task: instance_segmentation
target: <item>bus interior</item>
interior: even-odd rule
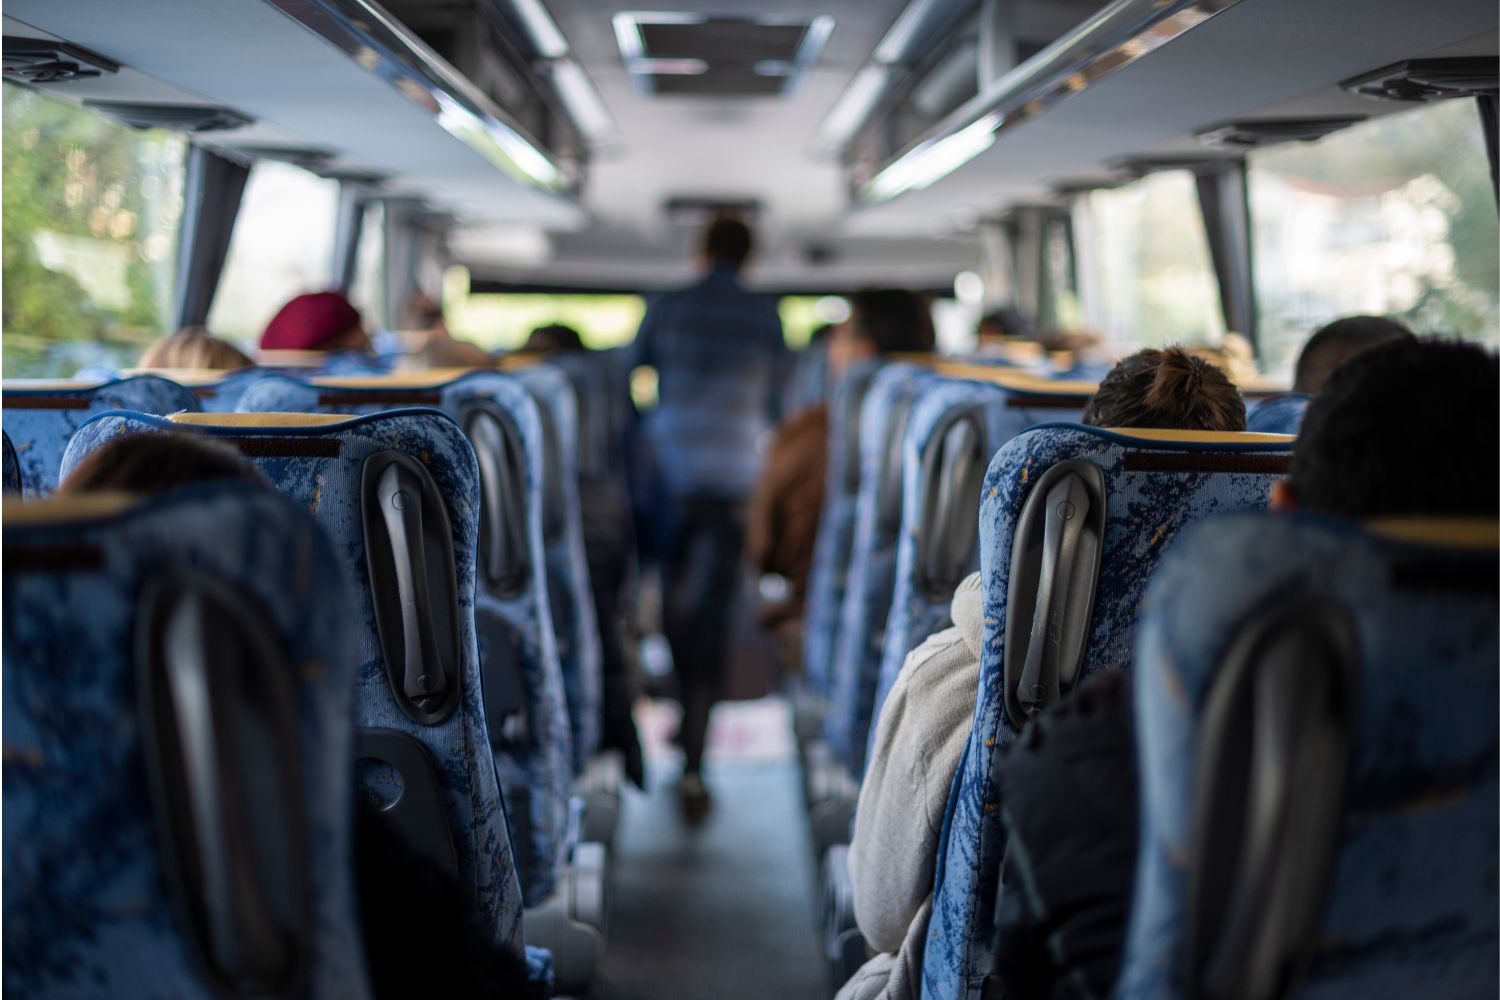
[[[3,985],[15,997],[592,997],[598,1000],[1495,997],[1500,990],[1500,527],[1495,360],[1500,345],[1499,14],[1492,0],[480,0],[4,0],[0,208],[3,391]],[[1360,341],[1321,371],[1319,350]]]

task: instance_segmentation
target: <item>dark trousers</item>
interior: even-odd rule
[[[664,632],[671,648],[683,714],[679,738],[685,754],[685,773],[697,773],[701,768],[707,729],[713,704],[720,696],[729,655],[729,638],[740,590],[745,511],[743,502],[695,498],[676,501],[675,532],[662,566]]]

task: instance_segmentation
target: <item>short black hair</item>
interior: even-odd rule
[[[583,351],[584,347],[581,337],[577,330],[567,325],[559,323],[553,323],[534,328],[522,350],[544,353],[569,353]]]
[[[1085,409],[1082,422],[1093,426],[1127,428],[1161,428],[1236,432],[1245,430],[1246,410],[1238,389],[1219,367],[1178,347],[1142,350],[1117,363],[1100,383]]]
[[[852,294],[850,328],[855,335],[872,343],[879,354],[932,352],[935,347],[935,333],[929,304],[924,296],[912,291],[901,289],[867,289]]]
[[[982,336],[988,328],[993,330],[995,335],[1011,337],[1029,337],[1033,333],[1031,325],[1019,311],[1012,307],[1007,306],[998,308],[983,315],[979,321],[978,330]]]
[[[1304,345],[1296,365],[1293,388],[1295,392],[1316,395],[1339,366],[1364,350],[1394,340],[1415,340],[1415,334],[1401,323],[1386,316],[1359,315],[1338,319],[1317,330]]]
[[[1448,340],[1401,339],[1364,351],[1337,369],[1308,408],[1291,459],[1290,477],[1299,506],[1349,518],[1409,516],[1500,516],[1499,459],[1500,359],[1479,346]]]
[[[742,268],[753,252],[754,240],[752,232],[748,225],[738,218],[731,216],[722,216],[715,219],[705,230],[702,246],[703,254],[716,265],[728,266],[737,271]]]
[[[73,495],[106,491],[117,491],[151,495],[198,483],[216,481],[236,481],[249,482],[270,490],[272,485],[257,466],[247,460],[231,445],[186,431],[174,430],[165,432],[146,431],[118,436],[86,455],[70,472],[58,489],[58,494]]]

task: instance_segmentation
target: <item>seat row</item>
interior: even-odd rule
[[[479,372],[451,376],[309,379],[256,372],[189,389],[158,377],[134,377],[91,388],[73,385],[8,387],[4,396],[7,444],[13,444],[27,494],[41,494],[96,448],[122,434],[184,430],[226,441],[259,466],[281,494],[313,515],[333,541],[337,567],[354,596],[360,785],[407,840],[452,863],[502,941],[517,941],[524,904],[526,940],[552,949],[560,989],[585,989],[602,944],[605,859],[602,846],[581,840],[588,811],[617,816],[619,787],[586,780],[598,739],[598,641],[581,541],[576,476],[576,401],[563,373],[540,364],[514,374]],[[7,688],[26,673],[10,644],[31,611],[6,603]],[[6,903],[45,897],[46,881],[7,880]],[[241,534],[242,545],[277,554],[280,546],[251,521]],[[426,756],[439,794],[419,795],[408,774]],[[195,413],[199,400],[235,396],[239,413]],[[590,811],[573,793],[573,780],[592,790],[598,808]],[[7,951],[8,978],[24,953]],[[66,449],[49,477],[45,456],[57,454]]]
[[[908,652],[945,625],[955,587],[970,571],[982,572],[985,631],[976,716],[944,822],[923,975],[925,997],[979,997],[994,967],[995,921],[1004,838],[999,821],[995,756],[1034,714],[1101,669],[1142,669],[1137,708],[1154,722],[1163,713],[1200,743],[1244,741],[1244,729],[1204,731],[1204,701],[1183,702],[1167,645],[1193,636],[1204,693],[1216,689],[1245,718],[1292,733],[1266,753],[1292,761],[1310,729],[1366,684],[1393,686],[1382,698],[1406,697],[1399,656],[1435,659],[1417,635],[1383,638],[1406,615],[1432,643],[1447,623],[1462,630],[1465,645],[1443,666],[1466,696],[1492,704],[1495,654],[1494,527],[1407,525],[1399,542],[1378,531],[1261,514],[1272,481],[1285,475],[1292,438],[1273,434],[1104,430],[1075,423],[1092,385],[1037,381],[1000,368],[897,362],[873,365],[845,376],[833,398],[829,477],[810,590],[797,721],[815,850],[820,858],[824,945],[835,983],[844,981],[868,954],[853,920],[846,842],[874,723]],[[1243,780],[1205,806],[1206,778],[1191,771],[1192,760],[1228,760],[1236,777],[1260,777],[1262,763],[1239,752],[1217,757],[1180,739],[1145,762],[1143,834],[1166,852],[1149,871],[1144,857],[1125,989],[1132,996],[1163,995],[1193,907],[1214,909],[1212,928],[1232,937],[1235,961],[1301,958],[1325,900],[1369,892],[1368,879],[1341,869],[1350,888],[1317,882],[1278,911],[1246,886],[1303,878],[1281,850],[1298,823],[1338,823],[1339,796],[1322,794],[1323,815],[1295,796],[1248,804]],[[1243,634],[1266,611],[1209,566],[1252,566],[1261,597],[1298,585],[1319,593],[1363,637],[1359,653],[1322,682],[1306,677],[1281,677],[1282,699],[1255,696],[1244,665],[1222,676],[1230,636]],[[1193,838],[1194,809],[1238,817],[1263,808],[1281,841],[1236,840],[1217,853]],[[1357,778],[1359,756],[1379,757],[1379,726],[1344,711],[1345,765]],[[1463,738],[1446,741],[1471,765],[1496,744],[1494,720],[1455,713]],[[1218,898],[1188,900],[1183,865],[1211,874],[1238,871]],[[1395,583],[1391,564],[1430,567],[1433,588],[1419,594]],[[1494,767],[1464,790],[1465,810],[1480,810],[1495,799]],[[1249,408],[1269,410],[1294,430],[1306,399],[1271,399]],[[1480,836],[1493,838],[1494,823],[1467,826],[1463,862],[1478,865]],[[1275,619],[1318,659],[1319,628]],[[1494,927],[1465,901],[1447,908],[1458,925]],[[1409,732],[1412,741],[1445,740],[1434,717]],[[1284,708],[1281,702],[1319,705],[1324,717]],[[1314,551],[1333,561],[1308,580]],[[1461,818],[1449,815],[1433,826],[1456,834]],[[1171,784],[1171,800],[1150,798],[1160,781]],[[1425,911],[1442,911],[1439,892],[1428,892]],[[1493,936],[1466,961],[1493,955]],[[1442,945],[1469,948],[1467,929]],[[1464,545],[1431,544],[1457,531]],[[1280,921],[1294,912],[1302,939]],[[1385,587],[1361,583],[1357,564]],[[1470,587],[1454,597],[1449,573]]]

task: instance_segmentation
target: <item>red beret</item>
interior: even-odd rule
[[[341,293],[329,291],[299,295],[287,302],[271,320],[261,337],[260,348],[270,350],[315,350],[347,331],[361,325],[360,314]]]

